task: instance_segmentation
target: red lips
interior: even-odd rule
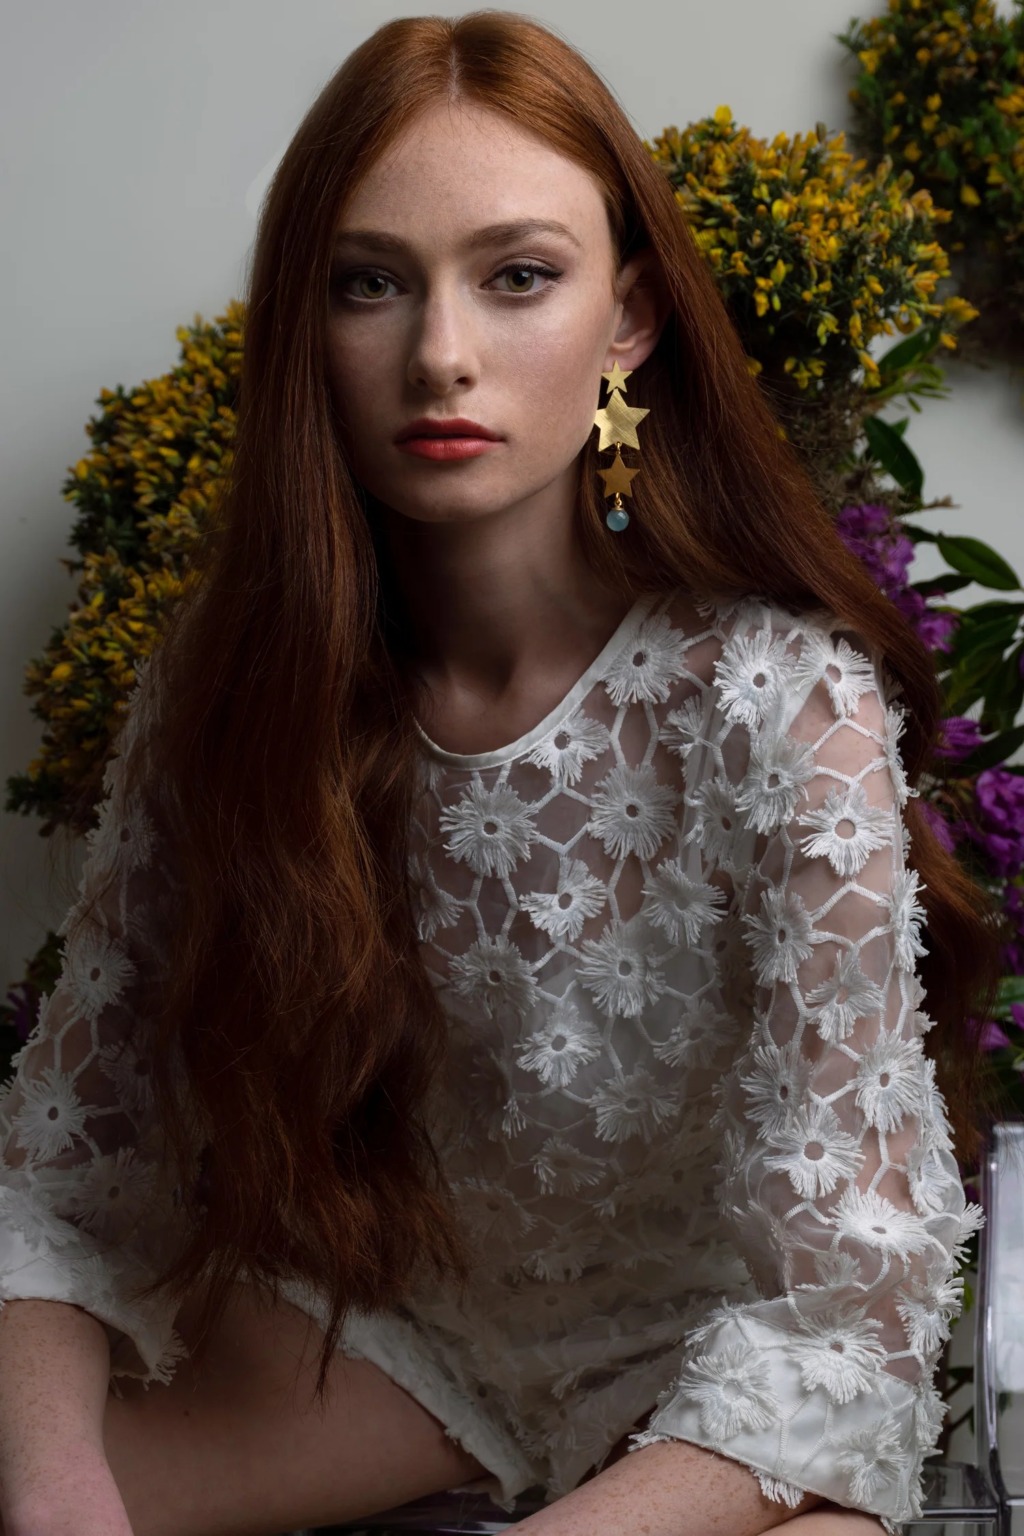
[[[501,440],[499,434],[469,419],[460,417],[444,419],[423,417],[416,419],[407,425],[395,438],[396,443],[419,437],[462,437],[481,438],[489,440]]]

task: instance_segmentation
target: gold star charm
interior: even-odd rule
[[[623,371],[616,360],[611,371],[601,375],[607,381],[610,391],[616,389],[625,390],[625,380],[630,377],[633,370]]]
[[[611,466],[606,469],[598,469],[598,473],[603,480],[605,485],[604,496],[611,496],[615,494],[631,496],[630,481],[639,473],[639,469],[632,469],[627,467],[622,460],[620,451],[617,447],[615,458]]]
[[[600,428],[599,452],[617,443],[639,449],[635,427],[649,412],[649,408],[630,408],[617,390],[613,390],[605,406],[595,413],[594,424]]]

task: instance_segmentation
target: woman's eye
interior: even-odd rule
[[[378,299],[385,295],[381,292],[392,281],[380,273],[368,270],[355,270],[346,272],[338,269],[331,269],[329,287],[332,295],[357,303]],[[375,287],[376,291],[367,291]]]
[[[556,282],[561,274],[554,270],[537,265],[518,263],[504,267],[497,276],[503,277],[507,274],[512,274],[516,278],[529,280],[536,277],[542,277]],[[514,288],[510,290],[532,296],[546,290],[540,287],[525,288]]]
[[[366,304],[387,297],[386,288],[394,281],[381,272],[367,269],[346,272],[332,271],[330,281],[331,291],[356,303]],[[521,262],[506,265],[489,281],[494,282],[509,276],[513,284],[503,290],[507,294],[531,298],[546,291],[546,287],[536,284],[535,279],[542,278],[555,283],[561,276],[561,272],[541,265]]]

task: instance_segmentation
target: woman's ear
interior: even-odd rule
[[[637,254],[624,264],[615,281],[616,300],[619,319],[613,339],[607,350],[605,371],[609,371],[615,362],[628,371],[639,367],[653,351],[672,310],[671,300],[660,265],[653,251],[648,249]]]

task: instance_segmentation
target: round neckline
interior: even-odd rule
[[[442,763],[467,768],[484,768],[508,762],[528,751],[572,714],[616,653],[622,649],[659,600],[665,598],[666,593],[643,593],[625,615],[597,655],[565,696],[530,730],[508,744],[488,751],[465,754],[446,751],[432,740],[414,716],[414,724],[422,744],[430,756]]]

